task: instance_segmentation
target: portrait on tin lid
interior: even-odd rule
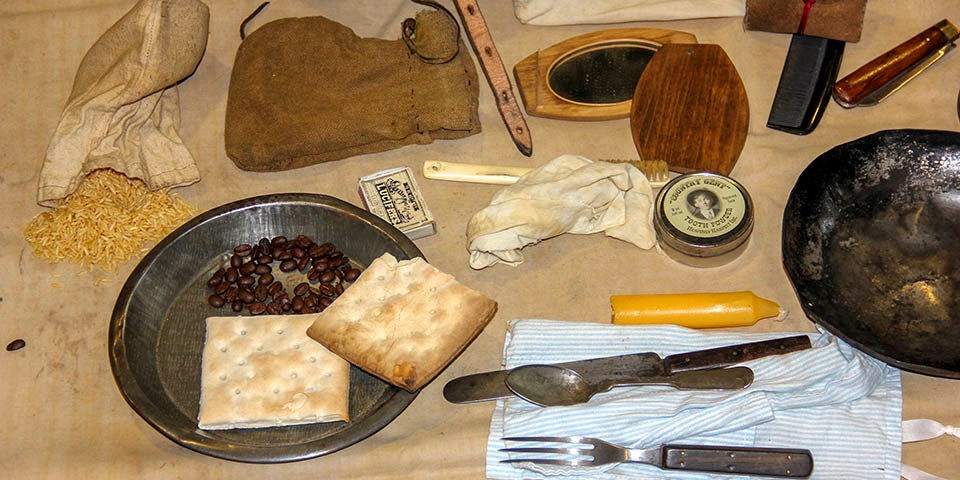
[[[704,220],[710,220],[715,219],[720,210],[720,202],[718,196],[710,190],[704,189],[698,189],[689,193],[686,199],[687,208],[694,217]]]

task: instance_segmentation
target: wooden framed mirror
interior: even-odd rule
[[[605,120],[629,117],[636,85],[646,65],[662,45],[670,43],[697,43],[696,37],[688,33],[670,30],[638,28],[634,29],[609,29],[575,36],[528,56],[514,67],[514,74],[525,109],[529,115],[568,120]]]

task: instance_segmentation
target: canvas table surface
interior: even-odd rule
[[[735,263],[712,269],[686,268],[667,257],[602,235],[564,235],[524,249],[526,262],[515,268],[500,265],[476,272],[469,267],[464,234],[468,218],[485,206],[498,187],[425,180],[419,173],[424,160],[536,166],[568,152],[594,158],[636,158],[628,121],[566,122],[528,116],[534,146],[532,158],[522,157],[510,139],[483,78],[480,93],[481,134],[462,139],[410,147],[283,172],[255,173],[238,170],[224,153],[223,136],[227,91],[242,20],[260,4],[259,0],[211,0],[208,49],[196,72],[180,85],[181,135],[197,162],[202,180],[175,192],[200,211],[249,196],[285,192],[323,193],[360,205],[355,186],[360,176],[401,165],[413,169],[438,225],[438,233],[415,242],[432,264],[498,301],[500,311],[483,333],[393,423],[364,441],[328,456],[289,464],[259,465],[218,460],[180,447],[151,428],[124,402],[113,380],[107,352],[107,324],[121,286],[136,264],[133,260],[113,272],[88,274],[69,265],[47,264],[33,256],[21,230],[43,208],[36,204],[37,179],[44,152],[68,95],[77,66],[92,43],[134,4],[130,0],[6,0],[0,4],[0,202],[4,209],[0,226],[0,344],[22,337],[28,345],[18,352],[0,352],[0,476],[15,478],[246,478],[483,479],[485,448],[493,404],[453,405],[442,399],[442,385],[456,376],[499,368],[507,321],[521,317],[609,323],[611,293],[659,293],[751,290],[782,305],[789,313],[782,322],[766,320],[742,331],[814,331],[814,324],[805,318],[781,263],[781,218],[792,184],[811,160],[833,146],[882,130],[899,128],[960,129],[955,107],[960,81],[960,58],[947,58],[878,107],[845,110],[832,103],[817,130],[807,136],[793,136],[765,127],[790,36],[744,31],[740,17],[615,25],[674,29],[693,33],[701,43],[721,44],[742,76],[750,104],[750,128],[745,147],[732,175],[750,191],[756,205],[756,228],[747,251]],[[955,0],[886,0],[868,2],[862,41],[847,45],[841,76],[933,24],[958,12]],[[401,21],[422,7],[403,1],[354,0],[273,2],[249,27],[280,17],[323,15],[353,28],[361,36],[398,39]],[[578,34],[614,26],[525,27],[515,19],[510,1],[480,2],[491,32],[508,69],[531,53]],[[931,418],[950,425],[960,425],[960,381],[903,373],[904,418]],[[942,438],[904,447],[904,461],[945,478],[960,478],[960,440]]]

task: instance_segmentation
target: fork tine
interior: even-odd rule
[[[554,454],[577,455],[592,455],[592,449],[562,448],[553,448],[531,447],[512,447],[510,448],[503,448],[499,450],[504,452],[525,453],[541,453]]]
[[[596,465],[594,454],[594,448],[529,447],[509,447],[500,449],[500,451],[522,454],[531,453],[538,453],[570,456],[575,458],[514,458],[500,461],[502,463],[514,464],[525,463],[530,463],[543,465],[590,466]],[[507,442],[527,442],[558,443],[579,444],[588,443],[592,440],[588,437],[566,436],[538,436],[536,437],[505,437],[501,439]]]
[[[502,440],[507,441],[545,442],[568,443],[590,443],[593,439],[589,437],[571,436],[532,436],[528,437],[503,437]]]
[[[519,463],[530,463],[544,465],[580,466],[592,466],[595,464],[591,461],[573,459],[568,460],[552,459],[508,459],[506,460],[501,460],[500,463],[512,464]]]

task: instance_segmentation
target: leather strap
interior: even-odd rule
[[[501,116],[509,130],[512,138],[521,153],[529,157],[532,153],[532,140],[526,123],[513,92],[511,83],[478,5],[475,0],[454,0],[468,36],[485,75],[493,91]]]

